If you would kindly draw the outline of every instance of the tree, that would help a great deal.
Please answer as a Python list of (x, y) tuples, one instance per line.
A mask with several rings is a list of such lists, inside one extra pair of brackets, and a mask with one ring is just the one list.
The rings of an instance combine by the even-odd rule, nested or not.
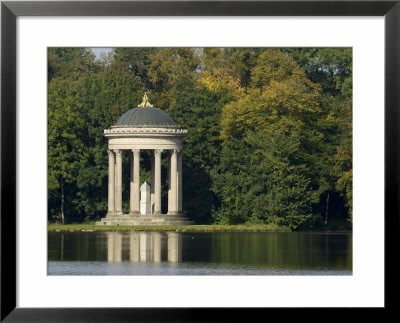
[(57, 77), (76, 80), (80, 78), (80, 76), (98, 71), (101, 67), (101, 63), (95, 62), (95, 56), (91, 50), (84, 48), (48, 48), (48, 83), (54, 78)]
[(48, 89), (48, 164), (49, 192), (60, 189), (60, 210), (62, 223), (65, 223), (65, 184), (69, 184), (75, 182), (81, 163), (87, 156), (84, 150), (84, 145), (79, 136), (84, 128), (85, 122), (81, 117), (79, 111), (81, 104), (77, 94), (77, 88), (80, 86), (75, 82), (58, 78), (54, 78), (50, 83)]
[(257, 64), (251, 71), (251, 83), (245, 96), (224, 106), (222, 111), (221, 130), (222, 147), (221, 162), (214, 172), (215, 182), (214, 190), (221, 199), (221, 211), (216, 212), (215, 217), (218, 221), (231, 223), (244, 222), (272, 222), (285, 225), (294, 229), (312, 216), (312, 205), (316, 200), (316, 188), (312, 186), (313, 166), (310, 162), (320, 135), (314, 125), (320, 114), (319, 99), (321, 91), (320, 87), (308, 80), (305, 74), (290, 57), (273, 50), (266, 50), (258, 57)]
[(339, 95), (348, 97), (352, 97), (352, 48), (282, 48), (282, 51), (291, 56), (304, 70), (310, 80), (321, 85), (324, 94), (336, 96)]
[(147, 86), (149, 68), (151, 63), (150, 55), (155, 53), (159, 51), (159, 48), (115, 48), (114, 51), (114, 62), (118, 64), (119, 63), (127, 67), (132, 72), (134, 76), (139, 77)]
[(281, 48), (282, 51), (293, 58), (306, 73), (308, 78), (322, 86), (322, 93), (320, 101), (322, 114), (316, 125), (323, 135), (320, 148), (321, 156), (315, 159), (316, 171), (319, 175), (320, 197), (320, 203), (314, 207), (314, 212), (323, 214), (325, 224), (329, 224), (329, 219), (345, 219), (350, 215), (351, 222), (351, 198), (352, 167), (351, 140), (352, 134), (351, 130), (352, 78), (352, 48)]

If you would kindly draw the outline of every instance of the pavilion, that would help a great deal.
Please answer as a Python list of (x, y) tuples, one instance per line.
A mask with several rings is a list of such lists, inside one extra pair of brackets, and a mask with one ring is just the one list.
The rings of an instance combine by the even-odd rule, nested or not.
[[(95, 223), (99, 225), (179, 225), (192, 223), (182, 213), (182, 163), (183, 137), (187, 134), (187, 130), (180, 127), (162, 110), (151, 105), (145, 93), (142, 104), (124, 113), (110, 129), (104, 129), (104, 135), (108, 140), (109, 172), (108, 189), (108, 211), (106, 217)], [(130, 209), (128, 214), (124, 214), (122, 208), (122, 153), (130, 154)], [(161, 157), (167, 157), (169, 162), (168, 181), (168, 214), (162, 214), (161, 201), (162, 194), (161, 171)], [(151, 184), (140, 183), (140, 153), (145, 150), (151, 150)]]

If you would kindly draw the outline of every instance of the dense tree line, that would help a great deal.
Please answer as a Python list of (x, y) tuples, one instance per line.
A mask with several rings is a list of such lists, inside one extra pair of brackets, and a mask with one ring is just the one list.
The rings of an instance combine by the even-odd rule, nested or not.
[[(116, 48), (107, 56), (97, 59), (89, 48), (49, 48), (48, 54), (48, 221), (75, 222), (92, 221), (104, 216), (107, 209), (108, 156), (106, 139), (103, 134), (123, 113), (137, 106), (146, 91), (152, 104), (167, 112), (176, 122), (189, 130), (184, 142), (183, 176), (184, 213), (197, 223), (274, 223), (294, 229), (314, 229), (350, 225), (352, 220), (352, 50), (343, 48)], [(123, 183), (124, 210), (128, 210), (129, 178), (127, 169)], [(143, 153), (141, 177), (149, 182), (149, 157)], [(124, 163), (128, 163), (128, 156), (124, 156)], [(163, 175), (167, 166), (163, 163)], [(165, 177), (162, 185), (168, 185)]]

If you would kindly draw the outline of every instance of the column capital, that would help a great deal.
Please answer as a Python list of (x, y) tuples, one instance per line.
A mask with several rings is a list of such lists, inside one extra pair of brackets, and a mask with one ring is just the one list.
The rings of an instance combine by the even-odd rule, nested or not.
[(171, 151), (171, 156), (172, 156), (176, 157), (181, 151), (181, 149), (174, 149), (172, 150)]
[(120, 155), (121, 154), (121, 150), (117, 149), (115, 149), (114, 152), (116, 155)]
[(160, 157), (162, 152), (164, 151), (161, 149), (155, 149), (154, 151), (154, 155), (158, 157)]
[(114, 155), (114, 154), (113, 150), (110, 150), (109, 148), (108, 153), (109, 157), (113, 157)]
[(140, 155), (140, 149), (132, 149), (132, 152), (136, 158), (137, 157)]

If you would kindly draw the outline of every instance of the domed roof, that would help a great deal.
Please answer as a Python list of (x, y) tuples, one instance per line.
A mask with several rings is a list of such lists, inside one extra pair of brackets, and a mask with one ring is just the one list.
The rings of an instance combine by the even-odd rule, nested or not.
[(152, 106), (148, 101), (146, 93), (143, 100), (143, 101), (139, 106), (128, 111), (121, 116), (116, 123), (115, 127), (176, 127), (176, 124), (169, 115), (160, 109)]
[(130, 110), (125, 113), (120, 117), (116, 123), (116, 126), (127, 127), (125, 126), (140, 127), (144, 126), (149, 127), (167, 127), (176, 126), (176, 123), (163, 111), (158, 108), (153, 107), (149, 107), (141, 108), (137, 107)]

